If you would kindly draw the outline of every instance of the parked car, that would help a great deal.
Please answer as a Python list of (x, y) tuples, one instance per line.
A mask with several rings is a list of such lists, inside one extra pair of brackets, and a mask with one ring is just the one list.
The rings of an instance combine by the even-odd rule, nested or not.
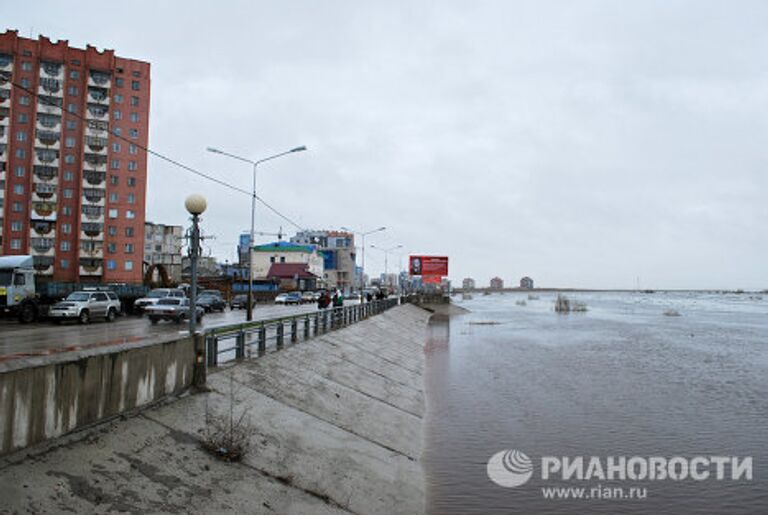
[(82, 324), (86, 324), (96, 317), (104, 317), (108, 322), (112, 322), (120, 312), (121, 308), (121, 304), (119, 299), (115, 293), (111, 291), (76, 291), (67, 296), (64, 300), (53, 305), (49, 310), (48, 315), (54, 322), (59, 323), (63, 320), (72, 319), (76, 319)]
[(215, 295), (208, 293), (203, 292), (196, 300), (197, 305), (202, 307), (206, 312), (210, 312), (217, 311), (223, 312), (226, 307), (226, 303), (220, 295)]
[(302, 301), (302, 295), (298, 292), (292, 292), (288, 293), (282, 293), (276, 296), (274, 303), (278, 304), (282, 304), (286, 305), (291, 304), (300, 304)]
[[(157, 300), (156, 304), (151, 305), (146, 308), (146, 313), (151, 323), (156, 324), (161, 320), (175, 321), (177, 324), (189, 319), (191, 308), (188, 298), (168, 297)], [(197, 305), (195, 309), (196, 321), (199, 323), (204, 315), (204, 309)]]
[(166, 288), (156, 288), (158, 289), (153, 289), (144, 297), (137, 299), (134, 303), (134, 310), (141, 315), (148, 306), (156, 304), (160, 299), (169, 297), (178, 298), (185, 298), (185, 294), (182, 289), (172, 288), (174, 289)]
[(314, 292), (308, 291), (306, 291), (301, 293), (301, 302), (304, 303), (312, 303), (316, 302), (317, 299)]

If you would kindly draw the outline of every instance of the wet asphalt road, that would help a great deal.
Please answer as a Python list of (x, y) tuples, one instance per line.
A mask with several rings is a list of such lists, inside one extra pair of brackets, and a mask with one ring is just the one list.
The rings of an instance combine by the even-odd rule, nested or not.
[[(0, 321), (0, 361), (31, 355), (41, 355), (75, 349), (118, 344), (165, 340), (174, 336), (187, 334), (187, 325), (170, 322), (162, 322), (152, 326), (148, 318), (128, 315), (120, 317), (113, 323), (97, 320), (87, 325), (79, 325), (76, 321), (66, 322), (56, 326), (53, 322), (41, 322), (25, 325), (12, 321)], [(318, 307), (314, 304), (296, 306), (268, 305), (259, 305), (254, 308), (254, 321), (308, 312), (315, 312)], [(226, 310), (222, 313), (209, 313), (204, 316), (202, 326), (207, 327), (240, 323), (245, 321), (246, 310)]]

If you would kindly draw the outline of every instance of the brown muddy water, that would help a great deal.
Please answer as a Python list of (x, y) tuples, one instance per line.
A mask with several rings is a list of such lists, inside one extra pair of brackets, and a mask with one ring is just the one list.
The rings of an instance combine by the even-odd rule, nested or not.
[[(428, 481), (428, 512), (432, 514), (513, 513), (768, 513), (768, 295), (676, 293), (571, 293), (570, 299), (587, 303), (587, 313), (555, 314), (553, 294), (529, 300), (525, 294), (497, 294), (456, 302), (472, 312), (447, 319), (433, 319), (427, 344), (427, 424), (424, 463)], [(516, 487), (501, 487), (489, 478), (487, 463), (495, 453), (514, 449), (527, 456), (504, 469), (516, 473), (532, 470), (529, 481)], [(731, 479), (730, 461), (724, 466), (723, 479), (718, 479), (714, 457), (752, 458), (752, 480), (743, 471), (737, 480)], [(586, 466), (566, 479), (554, 471), (545, 480), (542, 466), (553, 467), (551, 459), (576, 461), (580, 456)], [(620, 457), (633, 460), (634, 480), (614, 469), (612, 478), (606, 475), (609, 456), (615, 465)], [(665, 470), (672, 460), (678, 460), (672, 472), (677, 478), (650, 477), (643, 464)], [(590, 460), (597, 460), (604, 473), (585, 469)], [(676, 310), (681, 316), (664, 316), (667, 310)]]

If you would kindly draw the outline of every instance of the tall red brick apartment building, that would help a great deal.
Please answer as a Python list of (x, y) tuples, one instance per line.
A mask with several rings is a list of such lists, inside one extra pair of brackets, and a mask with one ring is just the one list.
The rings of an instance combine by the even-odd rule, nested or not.
[(42, 35), (37, 40), (19, 37), (16, 30), (0, 33), (0, 255), (32, 254), (38, 272), (58, 281), (89, 282), (141, 282), (142, 275), (147, 156), (150, 91), (150, 63), (115, 56), (113, 50), (99, 51), (89, 45), (85, 49), (71, 48), (66, 40), (54, 43)]

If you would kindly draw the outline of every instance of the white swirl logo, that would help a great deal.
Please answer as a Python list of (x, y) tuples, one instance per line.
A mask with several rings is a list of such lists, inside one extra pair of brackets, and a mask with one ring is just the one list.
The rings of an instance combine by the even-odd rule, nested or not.
[(503, 487), (517, 487), (526, 483), (531, 477), (533, 473), (533, 464), (530, 458), (523, 453), (513, 449), (507, 449), (499, 452), (493, 455), (489, 460), (487, 464), (487, 474), (490, 479), (497, 484)]

